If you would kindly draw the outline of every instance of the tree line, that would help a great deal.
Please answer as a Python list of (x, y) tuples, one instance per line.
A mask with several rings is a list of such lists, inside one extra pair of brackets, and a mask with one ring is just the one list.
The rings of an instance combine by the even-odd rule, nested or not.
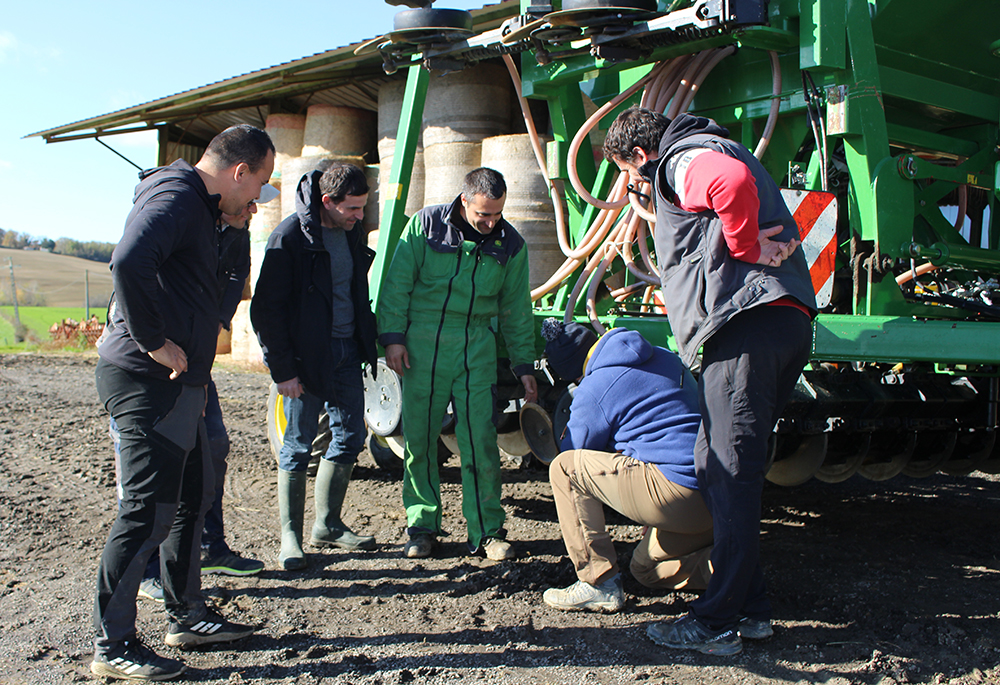
[(40, 249), (47, 250), (53, 253), (66, 255), (104, 263), (109, 263), (116, 244), (96, 241), (79, 241), (64, 237), (57, 240), (46, 238), (37, 238), (27, 233), (21, 233), (16, 231), (0, 229), (0, 247), (18, 249)]

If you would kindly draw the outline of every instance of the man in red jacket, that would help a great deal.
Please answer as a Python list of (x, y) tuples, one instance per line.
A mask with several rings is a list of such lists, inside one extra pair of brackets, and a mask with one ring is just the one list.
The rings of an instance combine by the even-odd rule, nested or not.
[(675, 620), (651, 625), (647, 633), (658, 645), (713, 654), (734, 654), (742, 649), (741, 636), (751, 637), (744, 619), (767, 630), (753, 631), (755, 638), (770, 634), (771, 609), (759, 560), (760, 509), (768, 439), (809, 356), (816, 303), (808, 267), (800, 249), (798, 230), (775, 182), (749, 150), (728, 138), (728, 131), (710, 119), (683, 114), (672, 120), (648, 109), (633, 107), (621, 113), (609, 129), (604, 146), (604, 155), (637, 182), (652, 182), (656, 214), (654, 241), (671, 330), (683, 361), (694, 370), (700, 363), (699, 394), (702, 422), (694, 452), (698, 483), (714, 521), (713, 576), (704, 594), (691, 604), (689, 613)]

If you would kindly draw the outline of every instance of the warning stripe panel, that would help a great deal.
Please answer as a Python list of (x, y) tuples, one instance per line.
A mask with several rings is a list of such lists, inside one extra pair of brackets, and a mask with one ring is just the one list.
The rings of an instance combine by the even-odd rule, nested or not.
[(803, 197), (797, 208), (793, 209), (793, 217), (800, 230), (800, 239), (804, 241), (823, 213), (835, 200), (835, 195), (822, 192), (808, 192)]
[(821, 308), (828, 305), (832, 294), (833, 276), (836, 264), (836, 232), (837, 206), (835, 194), (825, 192), (782, 189), (782, 195), (797, 224), (802, 242), (801, 248), (808, 264), (811, 278), (817, 299), (817, 305)]

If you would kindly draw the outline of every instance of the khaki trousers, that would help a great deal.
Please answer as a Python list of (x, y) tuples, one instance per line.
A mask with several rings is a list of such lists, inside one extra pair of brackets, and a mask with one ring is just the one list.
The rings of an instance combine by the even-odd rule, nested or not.
[(638, 523), (649, 527), (633, 554), (630, 570), (639, 583), (651, 588), (700, 590), (706, 587), (711, 574), (709, 560), (713, 536), (711, 516), (699, 492), (682, 487), (668, 480), (655, 466), (623, 455), (589, 450), (574, 450), (561, 453), (550, 465), (550, 479), (563, 538), (579, 579), (596, 586), (619, 572), (613, 541), (606, 529), (603, 505), (607, 505)]

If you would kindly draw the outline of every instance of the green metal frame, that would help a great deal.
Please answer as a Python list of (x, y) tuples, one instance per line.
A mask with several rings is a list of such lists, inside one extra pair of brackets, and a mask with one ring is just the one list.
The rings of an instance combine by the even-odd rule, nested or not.
[[(784, 82), (780, 103), (780, 122), (762, 163), (779, 181), (809, 133), (800, 71), (808, 71), (827, 97), (830, 147), (841, 139), (850, 177), (846, 216), (841, 219), (845, 239), (855, 235), (887, 259), (908, 260), (916, 253), (935, 263), (987, 275), (1000, 274), (1000, 253), (996, 252), (1000, 223), (991, 211), (990, 250), (972, 246), (944, 219), (937, 203), (961, 183), (991, 190), (991, 210), (1000, 186), (996, 145), (1000, 120), (1000, 83), (994, 63), (981, 64), (977, 74), (959, 76), (971, 65), (953, 46), (970, 44), (945, 34), (925, 49), (932, 57), (907, 58), (895, 43), (897, 35), (923, 31), (929, 13), (940, 17), (942, 26), (974, 32), (973, 44), (982, 49), (991, 43), (988, 26), (1000, 26), (1000, 8), (976, 1), (965, 16), (987, 15), (974, 27), (943, 15), (931, 0), (871, 4), (863, 0), (795, 0), (770, 3), (770, 27), (760, 27), (654, 51), (649, 62), (728, 43), (737, 43), (741, 51), (721, 64), (696, 97), (694, 110), (729, 127), (733, 136), (751, 147), (771, 104), (771, 79), (766, 50), (777, 50)], [(813, 359), (879, 362), (924, 362), (1000, 364), (997, 323), (951, 321), (962, 313), (906, 301), (891, 275), (881, 278), (869, 277), (847, 316), (822, 314), (816, 319)], [(573, 131), (573, 122), (558, 123), (563, 112), (550, 104), (568, 102), (581, 87), (599, 104), (624, 89), (620, 79), (630, 71), (648, 70), (648, 65), (607, 64), (587, 55), (540, 67), (527, 54), (522, 57), (524, 92), (548, 100), (555, 129)], [(665, 319), (613, 314), (601, 318), (604, 324), (638, 329), (653, 340), (673, 346)], [(811, 155), (807, 164), (808, 188), (820, 188), (818, 155)], [(964, 160), (936, 162), (920, 155), (928, 152)], [(932, 114), (915, 116), (907, 103)], [(561, 313), (555, 307), (538, 313), (541, 317)], [(962, 120), (962, 126), (948, 127), (947, 118)], [(911, 51), (923, 55), (922, 45), (910, 45)], [(577, 236), (589, 223), (574, 224)], [(980, 50), (983, 59), (997, 59)]]
[[(583, 53), (539, 65), (530, 51), (521, 54), (523, 94), (548, 103), (553, 139), (548, 149), (550, 177), (566, 180), (568, 143), (584, 121), (582, 93), (601, 105), (646, 73), (656, 61), (732, 43), (740, 50), (720, 64), (696, 97), (693, 110), (728, 126), (734, 138), (751, 146), (762, 128), (772, 100), (769, 51), (777, 52), (783, 79), (778, 126), (762, 163), (779, 182), (811, 136), (801, 74), (808, 73), (825, 98), (828, 148), (841, 144), (850, 184), (841, 204), (839, 243), (845, 248), (853, 242), (888, 264), (907, 265), (911, 258), (985, 277), (1000, 274), (1000, 221), (995, 212), (1000, 191), (1000, 60), (990, 50), (1000, 26), (1000, 5), (993, 0), (967, 0), (943, 4), (936, 0), (770, 0), (767, 26), (748, 27), (654, 49), (643, 62), (611, 63)], [(822, 313), (815, 321), (814, 360), (1000, 365), (999, 323), (960, 320), (964, 313), (906, 300), (891, 273), (867, 273), (847, 305), (848, 315)], [(399, 190), (385, 206), (372, 294), (376, 297), (404, 219), (403, 210), (426, 87), (426, 73), (411, 65), (390, 184)], [(989, 248), (970, 245), (941, 214), (938, 203), (962, 183), (989, 191)], [(606, 325), (635, 328), (660, 344), (672, 345), (665, 317), (637, 317), (611, 307), (601, 318)], [(585, 145), (578, 156), (579, 174), (594, 195), (606, 194), (615, 170), (605, 163), (594, 169), (591, 150)], [(583, 203), (567, 183), (571, 243), (578, 241), (597, 211)], [(569, 285), (538, 305), (537, 317), (562, 316)], [(818, 151), (814, 151), (799, 165), (806, 169), (808, 188), (820, 188)], [(532, 0), (520, 0), (525, 14)], [(672, 3), (660, 0), (661, 11)]]

